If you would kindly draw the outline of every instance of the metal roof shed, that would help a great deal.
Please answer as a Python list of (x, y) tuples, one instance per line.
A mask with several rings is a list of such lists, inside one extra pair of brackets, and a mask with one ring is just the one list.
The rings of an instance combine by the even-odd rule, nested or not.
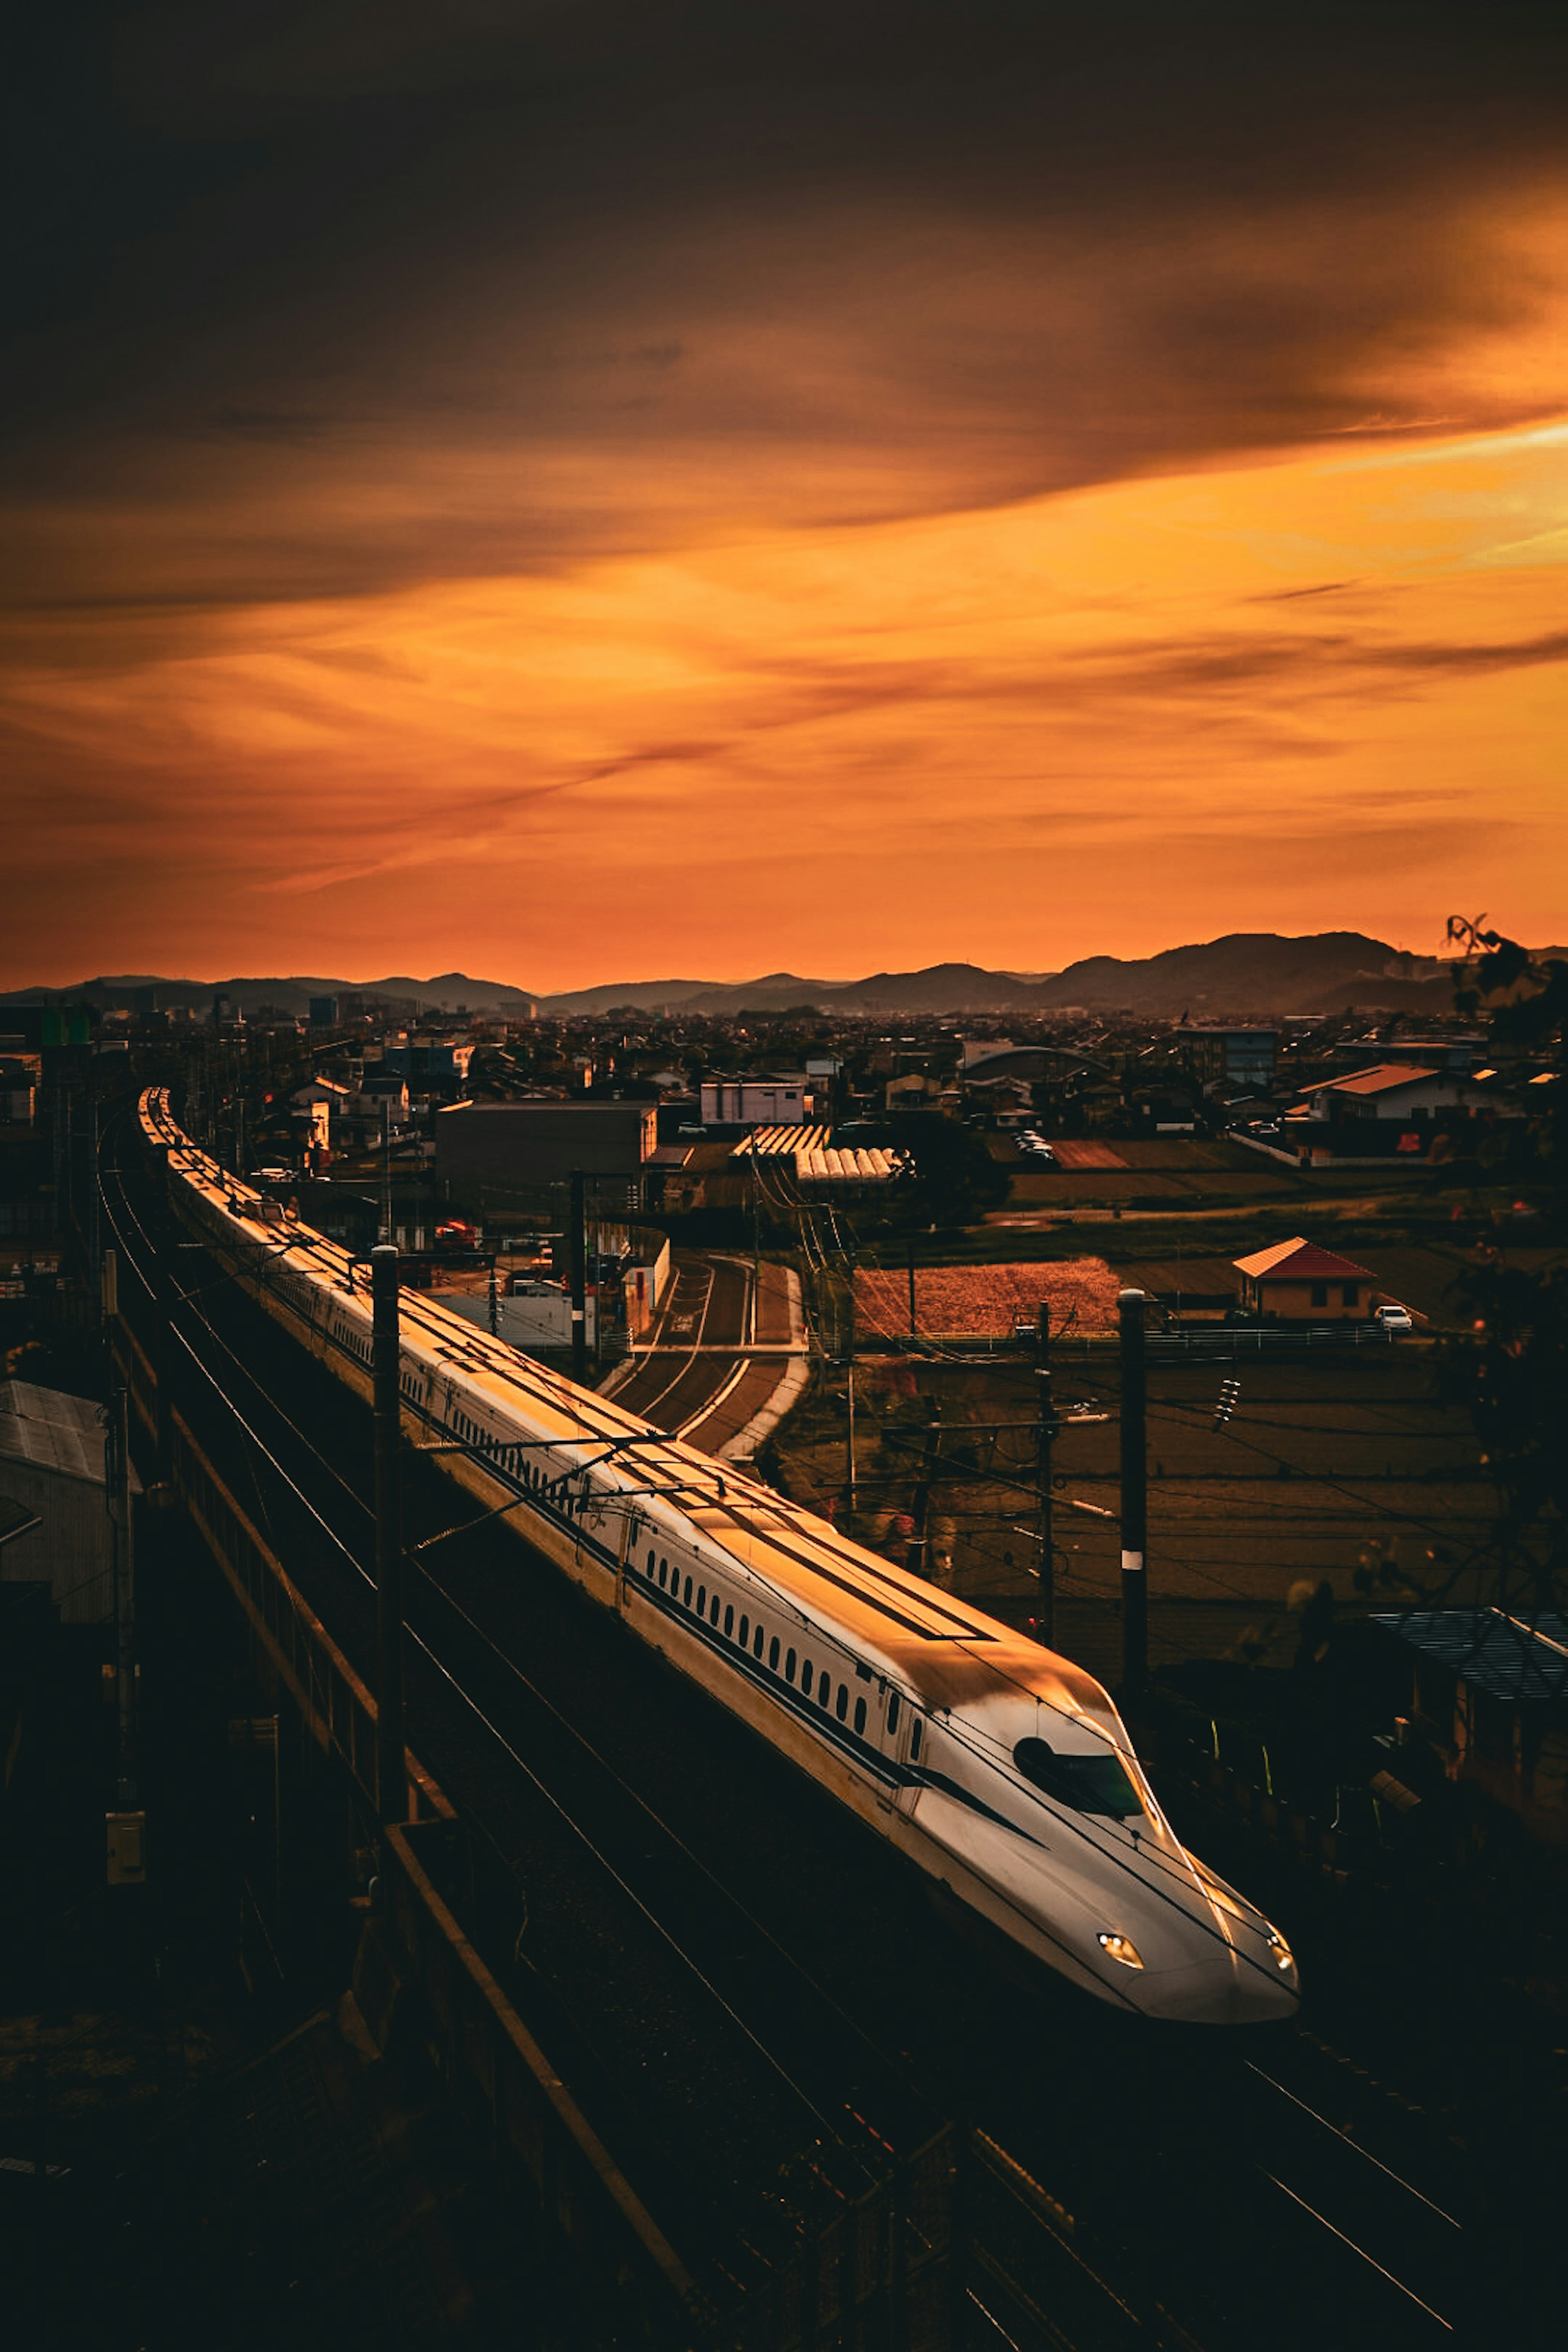
[(8, 1583), (47, 1584), (61, 1622), (83, 1624), (109, 1622), (114, 1613), (111, 1528), (106, 1507), (104, 1435), (100, 1407), (95, 1402), (13, 1381), (0, 1383), (0, 1485), (7, 1497), (28, 1511), (38, 1524), (20, 1529), (0, 1550), (0, 1579)]

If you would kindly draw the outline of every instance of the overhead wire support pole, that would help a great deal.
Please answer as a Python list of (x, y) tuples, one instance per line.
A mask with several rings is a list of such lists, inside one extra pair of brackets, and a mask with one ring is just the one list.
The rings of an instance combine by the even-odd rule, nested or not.
[(907, 1571), (922, 1577), (927, 1574), (928, 1540), (926, 1531), (931, 1486), (933, 1483), (942, 1431), (941, 1418), (933, 1413), (926, 1431), (920, 1470), (913, 1494), (911, 1510), (911, 1533), (908, 1542), (905, 1564)]
[(404, 1564), (401, 1491), (398, 1251), (385, 1244), (371, 1252), (373, 1412), (374, 1416), (377, 1658), (376, 1782), (378, 1816), (384, 1823), (403, 1822), (409, 1817), (405, 1749), (404, 1650)]
[(584, 1385), (587, 1375), (586, 1297), (585, 1173), (579, 1169), (570, 1172), (569, 1244), (570, 1260), (572, 1360), (574, 1381)]
[(117, 1803), (122, 1810), (137, 1804), (135, 1605), (133, 1535), (129, 1444), (129, 1395), (123, 1384), (115, 1384), (109, 1398), (107, 1459), (110, 1514), (113, 1528), (114, 1595), (116, 1623), (116, 1677), (118, 1704)]
[(1048, 1302), (1042, 1302), (1038, 1309), (1037, 1383), (1037, 1457), (1040, 1552), (1038, 1572), (1039, 1590), (1037, 1623), (1041, 1641), (1047, 1646), (1055, 1646), (1055, 1584), (1052, 1514), (1052, 1447), (1057, 1430), (1053, 1403), (1050, 1360), (1050, 1310)]
[(1130, 1286), (1119, 1293), (1121, 1402), (1120, 1407), (1121, 1540), (1124, 1698), (1135, 1702), (1142, 1697), (1147, 1683), (1147, 1559), (1146, 1365), (1144, 1338), (1145, 1292)]

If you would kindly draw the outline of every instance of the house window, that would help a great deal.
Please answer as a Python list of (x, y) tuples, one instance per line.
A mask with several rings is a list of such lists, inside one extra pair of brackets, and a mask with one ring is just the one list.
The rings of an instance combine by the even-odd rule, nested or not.
[(1328, 1303), (1328, 1284), (1324, 1282), (1313, 1282), (1310, 1286), (1310, 1304), (1313, 1308), (1325, 1308)]
[(1355, 1307), (1359, 1303), (1359, 1283), (1347, 1283), (1342, 1286), (1342, 1304), (1347, 1307)]

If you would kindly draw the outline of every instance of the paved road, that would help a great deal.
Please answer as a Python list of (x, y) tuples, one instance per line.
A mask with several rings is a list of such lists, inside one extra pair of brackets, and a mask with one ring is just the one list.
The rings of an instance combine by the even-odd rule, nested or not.
[(681, 1250), (673, 1256), (674, 1276), (647, 1339), (637, 1349), (636, 1369), (614, 1391), (616, 1403), (709, 1452), (718, 1454), (767, 1405), (803, 1343), (784, 1269), (764, 1263), (759, 1285), (748, 1260)]

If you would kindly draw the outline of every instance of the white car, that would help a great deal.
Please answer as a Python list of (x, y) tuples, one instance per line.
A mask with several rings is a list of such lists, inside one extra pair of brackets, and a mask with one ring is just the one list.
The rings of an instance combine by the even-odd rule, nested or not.
[(1373, 1319), (1385, 1331), (1392, 1334), (1411, 1332), (1414, 1328), (1413, 1318), (1408, 1309), (1400, 1304), (1390, 1302), (1378, 1307), (1374, 1311)]

